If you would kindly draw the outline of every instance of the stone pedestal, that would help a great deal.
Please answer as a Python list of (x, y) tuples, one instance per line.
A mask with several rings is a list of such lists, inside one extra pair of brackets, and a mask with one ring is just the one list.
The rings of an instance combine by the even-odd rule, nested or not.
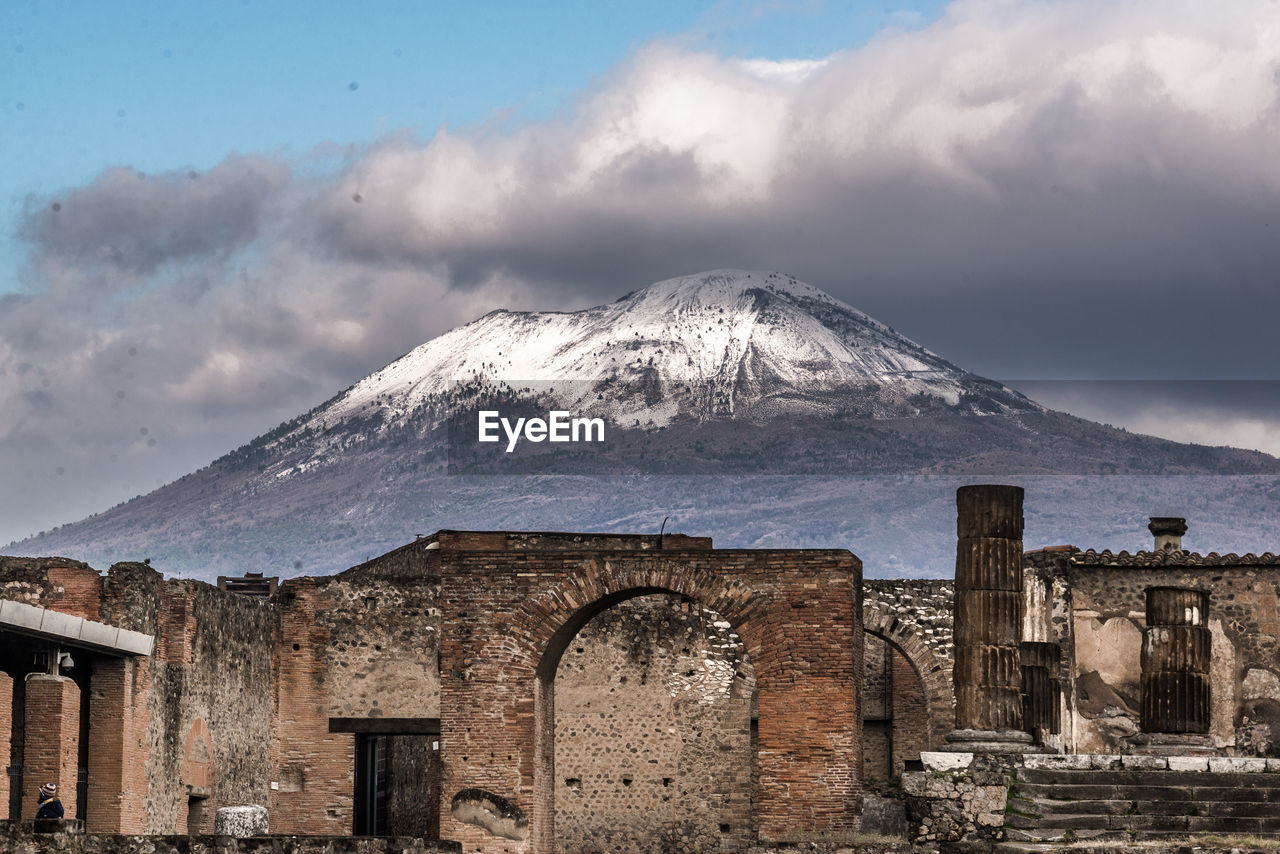
[(1125, 739), (1132, 753), (1141, 755), (1170, 756), (1216, 756), (1220, 753), (1209, 736), (1189, 733), (1142, 733)]
[(269, 835), (268, 812), (266, 808), (258, 805), (225, 807), (218, 809), (215, 814), (214, 831), (215, 835), (224, 835), (236, 838), (244, 838)]
[(956, 731), (946, 737), (948, 750), (991, 753), (1026, 753), (1032, 740), (1024, 728), (1020, 647), (1023, 610), (1022, 591), (1022, 488), (1013, 486), (982, 485), (961, 487), (957, 492), (957, 543), (954, 633), (955, 651)]

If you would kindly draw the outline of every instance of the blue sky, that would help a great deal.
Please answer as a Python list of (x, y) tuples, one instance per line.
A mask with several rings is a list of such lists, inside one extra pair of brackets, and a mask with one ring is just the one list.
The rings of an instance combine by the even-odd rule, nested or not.
[(47, 2), (14, 0), (4, 5), (0, 54), (0, 160), (0, 198), (5, 203), (0, 223), (0, 290), (12, 290), (25, 247), (12, 238), (27, 197), (45, 198), (89, 181), (109, 167), (126, 166), (145, 172), (209, 168), (234, 153), (273, 153), (322, 169), (347, 146), (362, 146), (392, 131), (428, 138), (440, 127), (488, 126), (504, 129), (571, 110), (576, 99), (634, 50), (656, 39), (742, 58), (815, 59), (857, 45), (887, 27), (920, 27), (938, 15), (942, 2), (696, 2), (664, 0), (642, 3), (558, 2), (331, 2)]
[[(0, 7), (0, 398), (0, 467), (18, 487), (0, 496), (0, 542), (73, 520), (173, 480), (307, 409), (429, 339), (496, 308), (581, 309), (668, 277), (723, 267), (786, 271), (852, 304), (968, 370), (1006, 381), (1031, 381), (1046, 403), (1170, 438), (1280, 450), (1280, 362), (1274, 355), (1280, 261), (1280, 6), (1270, 0), (957, 0), (941, 2), (361, 3), (156, 3), (12, 2)], [(1071, 381), (1105, 381), (1105, 394)]]

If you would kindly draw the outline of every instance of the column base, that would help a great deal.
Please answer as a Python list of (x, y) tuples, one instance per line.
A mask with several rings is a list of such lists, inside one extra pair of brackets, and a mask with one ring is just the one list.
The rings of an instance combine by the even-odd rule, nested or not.
[(1023, 731), (1005, 730), (996, 731), (964, 729), (954, 731), (945, 736), (946, 743), (938, 748), (939, 751), (954, 752), (998, 754), (1022, 754), (1042, 752), (1041, 748), (1033, 743), (1032, 735)]
[(1140, 733), (1125, 739), (1133, 754), (1164, 756), (1216, 756), (1221, 754), (1209, 736), (1201, 734), (1179, 733)]

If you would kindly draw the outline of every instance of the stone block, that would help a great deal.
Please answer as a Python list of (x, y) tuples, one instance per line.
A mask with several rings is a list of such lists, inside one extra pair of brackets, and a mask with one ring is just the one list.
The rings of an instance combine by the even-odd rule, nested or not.
[(1169, 771), (1209, 771), (1209, 757), (1185, 756), (1170, 756), (1166, 758)]
[(1091, 764), (1091, 768), (1095, 769), (1108, 770), (1120, 768), (1122, 763), (1122, 757), (1118, 755), (1100, 754), (1090, 755)]
[(1211, 757), (1209, 761), (1209, 770), (1218, 773), (1261, 773), (1267, 770), (1267, 760), (1260, 758), (1236, 757)]
[(860, 832), (866, 834), (905, 839), (907, 835), (907, 822), (904, 802), (898, 799), (866, 796), (864, 802)]
[(1126, 755), (1121, 758), (1121, 767), (1127, 770), (1168, 770), (1167, 757), (1146, 755)]
[(214, 829), (215, 835), (224, 835), (236, 838), (244, 838), (267, 835), (269, 831), (268, 812), (265, 807), (257, 805), (221, 807), (215, 813)]
[(931, 771), (953, 771), (967, 769), (973, 763), (974, 754), (969, 752), (922, 751), (920, 756), (924, 769)]
[(1273, 773), (1280, 773), (1280, 758), (1268, 758), (1266, 761), (1266, 771)]
[(1087, 754), (1062, 755), (1058, 754), (1028, 754), (1024, 760), (1024, 767), (1031, 769), (1058, 770), (1088, 770), (1093, 767), (1092, 762), (1093, 757)]

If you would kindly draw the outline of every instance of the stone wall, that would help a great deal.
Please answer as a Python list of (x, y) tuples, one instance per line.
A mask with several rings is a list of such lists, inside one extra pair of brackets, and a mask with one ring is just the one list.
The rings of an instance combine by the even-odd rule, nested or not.
[(1022, 757), (980, 755), (956, 753), (950, 767), (936, 768), (905, 774), (903, 779), (909, 835), (917, 843), (934, 849), (949, 843), (999, 840), (1003, 838), (1010, 782)]
[(85, 834), (72, 827), (60, 832), (36, 832), (32, 823), (0, 821), (0, 850), (14, 854), (132, 854), (143, 851), (153, 854), (453, 854), (462, 850), (458, 843), (424, 840), (420, 838), (391, 836), (376, 838), (301, 836), (273, 836), (238, 839), (227, 836), (199, 835), (109, 835)]
[(750, 734), (755, 675), (740, 641), (721, 617), (677, 596), (658, 595), (629, 600), (597, 615), (578, 634), (562, 657), (555, 680), (556, 841), (558, 850), (625, 852), (745, 849), (753, 839), (752, 792), (754, 757)]
[[(333, 577), (286, 580), (276, 595), (281, 611), (276, 667), (280, 675), (276, 701), (277, 726), (275, 747), (278, 787), (272, 798), (272, 831), (351, 833), (354, 817), (355, 736), (349, 732), (330, 732), (330, 719), (439, 719), (439, 570), (427, 540), (420, 540)], [(399, 829), (422, 833), (438, 804), (428, 804), (418, 810), (419, 826), (410, 828), (407, 810), (394, 812)], [(413, 797), (414, 788), (397, 785), (392, 793), (401, 800)], [(409, 781), (407, 772), (398, 779)]]
[[(907, 758), (917, 758), (920, 749), (935, 749), (955, 726), (955, 697), (952, 679), (953, 657), (952, 627), (954, 582), (943, 580), (868, 579), (864, 582), (863, 623), (866, 632), (880, 638), (900, 655), (889, 667), (899, 677), (892, 683), (900, 693), (893, 697), (887, 716), (900, 719), (902, 730), (897, 739), (903, 748), (895, 752), (894, 767)], [(904, 663), (910, 666), (911, 675), (903, 667)]]
[[(0, 596), (158, 637), (153, 657), (119, 656), (76, 650), (73, 676), (87, 694), (83, 708), (88, 713), (88, 746), (78, 745), (79, 727), (58, 739), (71, 766), (60, 785), (68, 815), (75, 814), (75, 756), (67, 752), (84, 747), (89, 781), (86, 819), (91, 830), (134, 832), (176, 832), (185, 830), (189, 780), (183, 780), (184, 761), (192, 769), (187, 750), (195, 723), (202, 724), (209, 761), (197, 764), (214, 774), (195, 781), (212, 804), (264, 801), (271, 781), (270, 742), (272, 608), (267, 603), (224, 593), (200, 582), (164, 581), (159, 572), (144, 564), (116, 564), (103, 576), (83, 564), (59, 558), (27, 559), (0, 558)], [(42, 732), (14, 726), (14, 755), (40, 756)], [(32, 670), (30, 651), (23, 662), (7, 660), (5, 665), (25, 680)], [(39, 691), (31, 697), (19, 700), (26, 710), (43, 716)], [(48, 774), (39, 764), (32, 764), (23, 786), (30, 790), (34, 774)]]
[(859, 688), (861, 677), (860, 565), (849, 553), (836, 551), (538, 552), (453, 552), (441, 548), (442, 721), (447, 802), (458, 792), (483, 791), (523, 812), (528, 825), (512, 820), (516, 840), (499, 838), (449, 815), (443, 816), (441, 833), (484, 851), (549, 851), (558, 773), (550, 774), (554, 751), (554, 687), (539, 678), (549, 662), (551, 676), (575, 635), (595, 614), (632, 595), (665, 590), (694, 599), (722, 616), (739, 633), (757, 673), (759, 818), (762, 835), (799, 827), (818, 830), (852, 826), (859, 812)]
[(1078, 753), (1115, 753), (1129, 750), (1139, 729), (1139, 683), (1141, 676), (1142, 631), (1146, 624), (1145, 590), (1155, 586), (1209, 590), (1208, 626), (1212, 637), (1210, 666), (1211, 706), (1209, 735), (1215, 747), (1236, 755), (1280, 756), (1280, 564), (1251, 562), (1246, 558), (1202, 556), (1180, 552), (1170, 556), (1074, 552), (1040, 557), (1031, 561), (1043, 571), (1057, 572), (1060, 591), (1069, 591), (1070, 624), (1055, 629), (1072, 653), (1070, 664), (1068, 750)]
[[(147, 775), (149, 790), (145, 801), (149, 832), (170, 833), (187, 829), (192, 786), (203, 818), (193, 830), (211, 832), (214, 811), (221, 806), (266, 803), (273, 775), (271, 762), (272, 696), (274, 690), (272, 632), (276, 617), (270, 604), (264, 600), (226, 593), (198, 581), (166, 581), (160, 602), (162, 652), (153, 663)], [(183, 779), (184, 763), (191, 779)]]

